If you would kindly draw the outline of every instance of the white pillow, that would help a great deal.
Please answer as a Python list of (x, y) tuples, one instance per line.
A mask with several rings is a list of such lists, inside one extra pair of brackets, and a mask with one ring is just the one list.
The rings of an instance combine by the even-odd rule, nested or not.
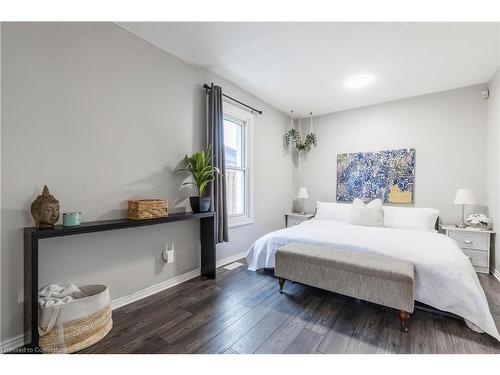
[(382, 201), (379, 199), (375, 199), (370, 202), (366, 205), (361, 199), (357, 198), (353, 201), (350, 216), (350, 224), (377, 227), (384, 227), (384, 212), (382, 206)]
[(435, 209), (429, 208), (401, 207), (391, 206), (383, 206), (384, 216), (384, 226), (390, 228), (406, 229), (430, 231), (435, 231), (435, 227), (436, 221), (439, 215), (439, 211)]
[(340, 203), (330, 202), (324, 202), (316, 201), (316, 211), (315, 218), (317, 219), (338, 221), (348, 223), (350, 216), (351, 204)]

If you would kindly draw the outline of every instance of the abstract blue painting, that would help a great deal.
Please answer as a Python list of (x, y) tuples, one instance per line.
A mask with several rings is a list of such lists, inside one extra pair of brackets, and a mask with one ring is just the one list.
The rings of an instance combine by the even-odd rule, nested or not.
[(337, 183), (336, 200), (342, 202), (350, 202), (357, 198), (368, 201), (379, 198), (385, 203), (398, 203), (409, 204), (413, 203), (415, 178), (415, 149), (400, 149), (376, 152), (345, 153), (337, 155)]

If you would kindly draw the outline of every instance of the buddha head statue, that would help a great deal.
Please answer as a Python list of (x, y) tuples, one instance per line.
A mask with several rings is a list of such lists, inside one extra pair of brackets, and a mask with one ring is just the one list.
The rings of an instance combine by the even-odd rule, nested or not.
[(55, 223), (58, 221), (60, 213), (59, 210), (59, 202), (54, 196), (50, 194), (48, 187), (45, 184), (42, 194), (38, 196), (31, 206), (31, 212), (35, 222), (36, 228), (53, 228)]

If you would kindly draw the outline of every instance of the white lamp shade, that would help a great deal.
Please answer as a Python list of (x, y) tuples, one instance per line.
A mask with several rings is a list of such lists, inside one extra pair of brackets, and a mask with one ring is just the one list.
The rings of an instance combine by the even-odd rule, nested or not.
[(475, 204), (475, 199), (472, 191), (468, 189), (458, 189), (456, 195), (454, 202), (456, 204)]
[(298, 193), (297, 197), (303, 199), (308, 199), (309, 197), (308, 192), (306, 187), (300, 187)]

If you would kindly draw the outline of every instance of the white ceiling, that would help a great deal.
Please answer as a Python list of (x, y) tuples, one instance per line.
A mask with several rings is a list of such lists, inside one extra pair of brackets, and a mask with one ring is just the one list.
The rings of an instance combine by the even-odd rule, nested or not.
[[(119, 25), (192, 65), (203, 67), (231, 81), (247, 91), (285, 112), (292, 110), (305, 115), (311, 111), (317, 115), (486, 82), (490, 79), (499, 64), (499, 23), (256, 23), (191, 22), (181, 23), (163, 22), (159, 23), (133, 22)], [(377, 77), (376, 81), (369, 86), (355, 89), (344, 87), (343, 82), (350, 76), (369, 72)]]

